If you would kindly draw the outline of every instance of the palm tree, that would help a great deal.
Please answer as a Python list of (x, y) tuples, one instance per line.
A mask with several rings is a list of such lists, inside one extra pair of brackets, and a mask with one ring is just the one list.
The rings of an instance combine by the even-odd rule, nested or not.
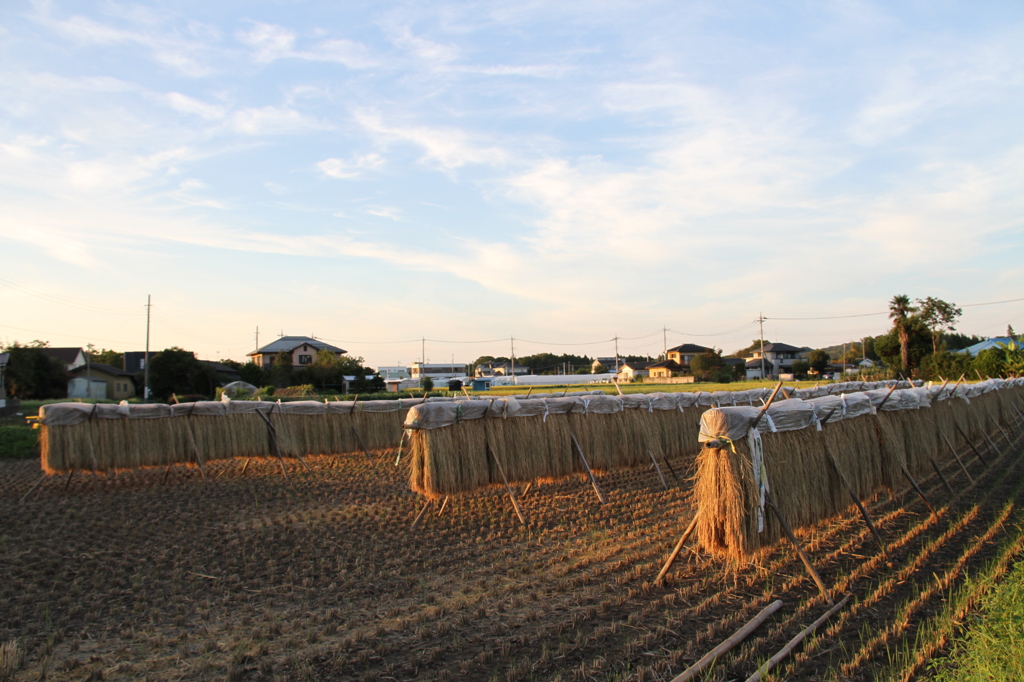
[(909, 334), (907, 328), (908, 319), (917, 309), (912, 305), (908, 296), (904, 295), (895, 295), (889, 304), (890, 315), (889, 316), (893, 321), (899, 337), (901, 352), (901, 363), (903, 372), (906, 373), (909, 365)]

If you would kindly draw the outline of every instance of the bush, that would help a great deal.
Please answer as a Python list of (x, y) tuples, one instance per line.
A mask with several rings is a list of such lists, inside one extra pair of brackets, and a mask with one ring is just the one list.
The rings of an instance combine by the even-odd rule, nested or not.
[(290, 386), (283, 388), (276, 389), (274, 392), (275, 397), (314, 397), (318, 394), (312, 384), (304, 384), (302, 385)]
[(38, 443), (38, 432), (26, 426), (0, 426), (0, 459), (29, 459), (39, 456)]

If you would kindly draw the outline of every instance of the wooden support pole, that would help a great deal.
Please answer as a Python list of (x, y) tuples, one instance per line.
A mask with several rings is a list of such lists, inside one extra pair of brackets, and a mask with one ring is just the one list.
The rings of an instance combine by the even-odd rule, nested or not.
[(671, 682), (686, 682), (697, 677), (705, 668), (712, 664), (723, 654), (728, 652), (743, 641), (770, 616), (781, 608), (784, 603), (780, 600), (775, 600), (767, 606), (754, 618), (728, 638), (705, 655), (681, 674), (674, 678)]
[(244, 463), (240, 475), (244, 475), (248, 467), (251, 460), (251, 458), (247, 458)]
[(863, 519), (879, 545), (886, 560), (890, 559), (889, 553), (868, 512), (839, 466), (837, 462), (829, 449), (823, 443), (823, 449), (827, 458), (833, 469), (837, 474), (846, 488), (850, 496), (858, 508), (861, 514)]
[(978, 449), (970, 440), (961, 428), (955, 423), (954, 426), (971, 448), (979, 460), (985, 465), (987, 465), (987, 462)]
[(994, 452), (997, 458), (1002, 456), (1002, 453), (999, 451), (990, 437), (987, 433), (983, 433), (982, 435), (987, 442), (992, 451)]
[(488, 444), (485, 449), (495, 463), (504, 482), (516, 514), (523, 525), (526, 525), (526, 522), (515, 496), (513, 489), (511, 487), (501, 464)]
[(449, 496), (446, 496), (443, 501), (441, 506), (437, 514), (438, 518), (442, 515), (446, 508), (449, 501)]
[(265, 414), (259, 410), (255, 410), (263, 419), (267, 425), (268, 431), (283, 473), (286, 480), (290, 480), (288, 474), (281, 449), (280, 449), (276, 434), (276, 429), (273, 424)]
[(963, 472), (968, 477), (969, 482), (973, 483), (974, 479), (969, 473), (955, 449), (946, 436), (942, 433), (942, 438)]
[(406, 433), (407, 432), (403, 429), (397, 449), (397, 452), (395, 461), (394, 466), (398, 466), (400, 462), (402, 455), (402, 448)]
[(1006, 440), (1008, 445), (1012, 446), (1012, 440), (1008, 434), (998, 422), (995, 423), (997, 427), (1003, 435)]
[(648, 452), (651, 459), (663, 486), (666, 491), (668, 486), (660, 467), (657, 462), (652, 451), (649, 448)]
[(768, 400), (763, 406), (751, 424), (750, 430), (756, 429), (759, 422), (767, 411), (778, 393), (782, 389), (783, 383), (780, 381), (776, 386)]
[(956, 494), (934, 458), (930, 458), (931, 465), (943, 483), (950, 495), (955, 497)]
[(358, 441), (366, 457), (372, 465), (376, 466), (376, 462), (369, 453), (361, 436), (354, 424), (349, 424)]
[(677, 483), (681, 483), (681, 482), (670, 462), (667, 454), (664, 458), (665, 465), (669, 467), (670, 472)]
[(72, 469), (67, 478), (61, 494), (62, 498), (64, 496), (69, 488), (72, 478), (76, 470)]
[(1016, 406), (1011, 404), (1012, 412), (1010, 413), (1013, 418), (1014, 422), (1014, 426), (1020, 431), (1024, 427), (1024, 417), (1020, 417), (1020, 413)]
[(525, 498), (527, 494), (528, 494), (532, 487), (533, 483), (531, 480), (530, 482), (528, 482), (520, 496), (521, 498)]
[(936, 511), (927, 498), (917, 483), (905, 466), (901, 466), (903, 472), (908, 481), (910, 482), (913, 488), (922, 501), (929, 510), (933, 516), (936, 515)]
[(571, 439), (582, 461), (591, 481), (594, 490), (598, 498), (600, 504), (605, 504), (606, 501), (599, 488), (596, 479), (578, 442), (574, 434), (570, 433)]
[(820, 576), (814, 568), (809, 559), (803, 550), (789, 525), (784, 518), (775, 504), (769, 491), (765, 488), (765, 499), (767, 504), (772, 510), (788, 538), (794, 546), (802, 562), (830, 606), (834, 604)]
[(426, 513), (429, 507), (432, 503), (433, 500), (427, 499), (424, 505), (421, 510), (415, 518), (411, 525), (410, 530), (415, 530), (418, 525)]
[(162, 485), (165, 485), (171, 469), (172, 465), (168, 465), (165, 470), (165, 472), (162, 481)]
[[(19, 501), (19, 504), (24, 502), (43, 482), (47, 476), (44, 472), (30, 488), (22, 497)], [(69, 475), (69, 481), (70, 479), (70, 473)], [(71, 473), (73, 473), (73, 469)]]
[(698, 521), (698, 512), (691, 521), (663, 566), (656, 579), (654, 584), (659, 587), (663, 585), (664, 579), (683, 547), (685, 543), (695, 529)]
[(620, 397), (624, 395), (619, 384), (617, 380), (613, 382), (617, 390), (618, 394)]
[(807, 636), (814, 633), (818, 627), (847, 604), (853, 595), (848, 595), (792, 639), (778, 652), (761, 666), (745, 682), (758, 682), (774, 667), (791, 653)]

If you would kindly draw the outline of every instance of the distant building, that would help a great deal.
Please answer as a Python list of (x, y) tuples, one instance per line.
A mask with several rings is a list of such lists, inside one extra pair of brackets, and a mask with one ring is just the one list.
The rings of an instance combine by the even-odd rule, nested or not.
[(604, 367), (606, 373), (616, 373), (620, 372), (625, 361), (623, 358), (611, 356), (609, 357), (596, 357), (591, 366), (591, 373), (598, 373), (599, 366)]
[(410, 368), (406, 366), (378, 366), (378, 374), (387, 381), (393, 379), (408, 379), (411, 375)]
[(711, 349), (695, 344), (686, 343), (666, 350), (667, 359), (674, 361), (682, 367), (688, 370), (693, 357), (703, 354)]
[(764, 369), (762, 374), (762, 349), (756, 348), (751, 356), (746, 358), (746, 371), (747, 379), (777, 377), (782, 374), (791, 374), (793, 361), (806, 358), (809, 353), (809, 349), (796, 347), (783, 343), (773, 343), (765, 345), (763, 349)]
[(678, 375), (678, 373), (684, 371), (685, 368), (676, 361), (670, 359), (650, 364), (647, 368), (650, 378), (670, 378)]
[(246, 355), (265, 370), (270, 370), (277, 355), (282, 352), (291, 355), (293, 367), (306, 367), (314, 362), (318, 351), (327, 350), (339, 357), (343, 356), (347, 351), (311, 337), (301, 336), (284, 336)]
[(411, 368), (411, 378), (418, 380), (427, 377), (433, 379), (443, 379), (460, 378), (468, 376), (469, 372), (469, 365), (464, 363), (429, 363), (413, 362)]
[(649, 361), (635, 362), (637, 361), (628, 361), (623, 363), (618, 375), (618, 380), (622, 382), (631, 382), (637, 378), (650, 376), (650, 372), (649, 368), (653, 363)]
[(95, 398), (115, 400), (126, 400), (135, 396), (136, 392), (132, 374), (116, 367), (100, 363), (90, 363), (70, 370), (71, 378), (68, 383), (68, 398)]
[(530, 369), (522, 364), (514, 364), (510, 361), (502, 361), (500, 362), (482, 363), (475, 368), (474, 375), (478, 377), (512, 376), (513, 372), (517, 376), (526, 375), (530, 373)]
[(976, 356), (982, 351), (994, 348), (999, 349), (1004, 345), (1008, 345), (1011, 341), (1015, 341), (1019, 342), (1019, 340), (1008, 336), (991, 338), (960, 350), (953, 351), (954, 353), (963, 354), (968, 354), (972, 356)]

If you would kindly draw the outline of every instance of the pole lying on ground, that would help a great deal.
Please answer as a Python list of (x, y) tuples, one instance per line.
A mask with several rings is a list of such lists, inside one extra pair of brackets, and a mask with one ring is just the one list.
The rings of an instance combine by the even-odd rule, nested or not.
[(846, 605), (853, 596), (848, 594), (847, 596), (792, 639), (777, 653), (767, 661), (753, 674), (745, 682), (757, 682), (782, 660), (788, 656), (808, 635), (813, 634), (820, 625)]
[(571, 439), (582, 461), (591, 481), (594, 490), (598, 498), (600, 504), (605, 504), (606, 501), (599, 488), (596, 479), (578, 442), (574, 434), (570, 433)]
[[(24, 502), (42, 483), (46, 479), (46, 475), (44, 472), (40, 477), (30, 488), (22, 497), (19, 501), (19, 504)], [(70, 474), (69, 477), (70, 480)]]
[(421, 510), (415, 518), (411, 525), (410, 530), (415, 530), (415, 529), (425, 515), (429, 507), (432, 503), (431, 499), (427, 499), (424, 505)]
[(749, 622), (724, 641), (709, 652), (678, 676), (673, 678), (672, 682), (685, 682), (698, 676), (701, 671), (716, 661), (718, 657), (729, 651), (740, 643), (770, 616), (781, 608), (783, 604), (781, 600), (775, 600), (767, 606)]
[(677, 543), (673, 551), (663, 566), (656, 579), (654, 584), (659, 587), (663, 586), (664, 579), (680, 552), (685, 543), (696, 527), (698, 520), (699, 511), (692, 520)]
[(969, 473), (961, 459), (953, 446), (945, 435), (946, 434), (941, 434), (944, 441), (963, 472), (967, 477), (969, 482), (973, 483), (974, 479)]

